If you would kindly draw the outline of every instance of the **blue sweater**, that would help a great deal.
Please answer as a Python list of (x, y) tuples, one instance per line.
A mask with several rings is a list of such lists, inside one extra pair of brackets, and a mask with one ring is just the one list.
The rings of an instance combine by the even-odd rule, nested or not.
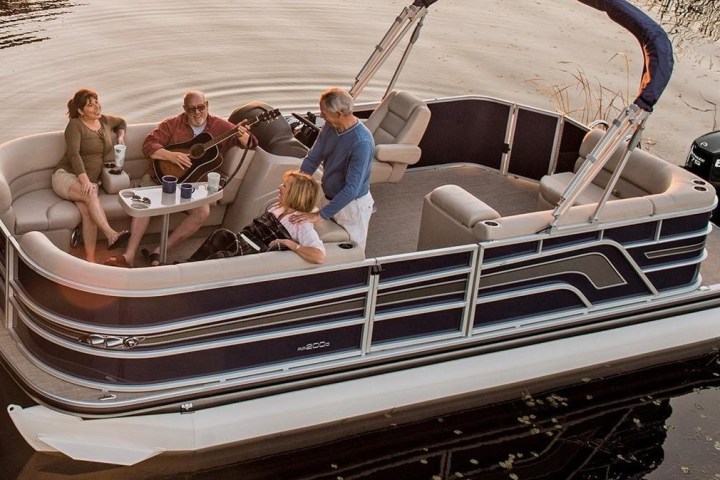
[(323, 171), (321, 184), (325, 195), (332, 200), (320, 210), (320, 216), (325, 219), (330, 218), (352, 201), (369, 193), (371, 164), (374, 154), (374, 141), (372, 135), (362, 122), (358, 121), (354, 126), (339, 134), (330, 124), (325, 124), (321, 130), (316, 141), (302, 162), (300, 170), (312, 175), (322, 163)]

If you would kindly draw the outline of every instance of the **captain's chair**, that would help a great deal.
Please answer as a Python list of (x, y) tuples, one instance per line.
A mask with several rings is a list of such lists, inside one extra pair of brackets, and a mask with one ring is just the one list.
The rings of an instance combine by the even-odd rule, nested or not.
[(418, 162), (421, 155), (421, 150), (418, 145), (428, 125), (431, 114), (430, 110), (424, 101), (406, 92), (394, 91), (386, 96), (365, 122), (365, 126), (372, 132), (376, 146), (371, 175), (371, 183), (399, 182), (408, 166)]

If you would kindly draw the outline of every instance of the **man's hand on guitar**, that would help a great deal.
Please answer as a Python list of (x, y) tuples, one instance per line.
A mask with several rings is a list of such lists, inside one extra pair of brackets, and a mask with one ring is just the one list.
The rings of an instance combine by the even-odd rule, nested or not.
[(242, 145), (246, 147), (250, 136), (250, 130), (244, 126), (249, 123), (247, 119), (243, 119), (237, 126), (237, 136)]
[(164, 160), (168, 161), (184, 169), (189, 169), (192, 165), (192, 161), (187, 153), (179, 152), (167, 151)]

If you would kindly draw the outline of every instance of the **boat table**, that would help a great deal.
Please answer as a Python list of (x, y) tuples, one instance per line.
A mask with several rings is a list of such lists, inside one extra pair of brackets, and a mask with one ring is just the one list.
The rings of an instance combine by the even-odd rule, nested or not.
[(220, 200), (223, 195), (223, 189), (213, 192), (208, 191), (206, 182), (191, 183), (196, 188), (190, 199), (180, 198), (180, 184), (178, 184), (175, 193), (171, 194), (163, 193), (161, 185), (153, 186), (128, 188), (121, 190), (118, 194), (118, 200), (127, 214), (133, 217), (139, 217), (162, 216), (162, 226), (160, 242), (160, 264), (166, 263), (167, 253), (167, 243), (170, 214), (189, 210), (205, 204), (209, 204)]

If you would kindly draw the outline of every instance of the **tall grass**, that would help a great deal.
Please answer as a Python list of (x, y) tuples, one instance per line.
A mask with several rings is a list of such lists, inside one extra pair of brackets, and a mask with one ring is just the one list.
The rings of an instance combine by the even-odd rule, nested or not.
[(556, 110), (563, 115), (569, 116), (586, 125), (599, 120), (609, 121), (617, 117), (630, 102), (630, 80), (629, 63), (626, 53), (616, 53), (610, 60), (620, 57), (624, 59), (626, 78), (625, 92), (604, 86), (599, 79), (589, 77), (581, 66), (576, 66), (576, 71), (560, 70), (570, 75), (572, 81), (565, 84), (551, 84), (541, 79), (533, 79), (528, 81), (540, 91), (550, 95), (554, 102)]

